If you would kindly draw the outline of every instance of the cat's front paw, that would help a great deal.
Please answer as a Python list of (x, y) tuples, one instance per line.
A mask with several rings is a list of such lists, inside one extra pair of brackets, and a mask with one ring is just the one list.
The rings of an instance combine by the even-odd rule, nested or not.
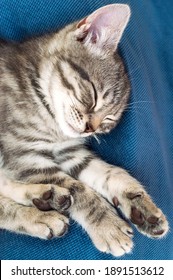
[(22, 213), (20, 223), (18, 227), (18, 231), (21, 233), (27, 234), (32, 236), (37, 237), (44, 239), (51, 239), (54, 237), (60, 237), (67, 233), (69, 221), (68, 218), (61, 214), (56, 211), (53, 211), (43, 212), (33, 207), (25, 207), (27, 208), (22, 208)]
[(54, 209), (60, 212), (63, 212), (68, 210), (69, 208), (73, 203), (73, 198), (69, 190), (55, 185), (47, 185), (47, 187), (48, 189), (43, 192), (40, 193), (39, 196), (32, 199), (33, 204), (40, 210), (44, 211), (48, 211), (49, 210)]
[(92, 225), (88, 230), (90, 236), (97, 249), (103, 252), (112, 254), (114, 256), (118, 257), (130, 252), (131, 252), (133, 245), (132, 239), (131, 239), (133, 236), (133, 232), (131, 228), (127, 223), (114, 213), (110, 211), (108, 211), (104, 218), (98, 225)]
[(135, 223), (135, 225), (140, 232), (148, 236), (149, 237), (156, 238), (160, 238), (164, 236), (168, 232), (169, 228), (166, 218), (162, 212), (153, 202), (149, 195), (142, 189), (135, 184), (134, 183), (134, 187), (127, 188), (118, 199), (116, 196), (113, 199), (114, 204), (117, 206), (119, 205), (120, 208), (127, 218), (129, 218), (134, 225)]

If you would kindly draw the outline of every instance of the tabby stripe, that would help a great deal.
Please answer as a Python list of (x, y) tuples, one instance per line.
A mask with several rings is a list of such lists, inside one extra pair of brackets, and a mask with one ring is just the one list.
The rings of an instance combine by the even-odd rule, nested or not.
[(81, 101), (78, 97), (76, 93), (75, 89), (71, 83), (69, 83), (69, 82), (65, 77), (62, 69), (60, 65), (57, 64), (57, 68), (60, 75), (61, 81), (63, 85), (67, 88), (72, 91), (76, 99), (81, 103)]
[(90, 223), (94, 224), (95, 226), (99, 226), (99, 225), (104, 218), (105, 218), (106, 214), (106, 213), (105, 209), (101, 209), (99, 208), (98, 210), (98, 204), (97, 207), (95, 210), (94, 214), (93, 215), (93, 211), (92, 207), (91, 210), (88, 215), (89, 220), (90, 218)]
[(74, 62), (69, 59), (66, 59), (66, 60), (74, 71), (78, 73), (81, 78), (90, 82), (90, 79), (88, 74), (82, 67), (78, 65)]
[[(90, 81), (90, 78), (88, 74), (82, 67), (78, 65), (74, 62), (69, 59), (67, 59), (67, 61), (74, 71), (78, 73), (80, 77), (84, 80), (86, 80), (91, 83), (92, 86), (94, 91), (94, 96), (95, 106), (97, 103), (97, 92), (93, 82)], [(82, 80), (79, 84), (79, 86), (83, 92), (82, 86), (84, 88), (87, 93), (88, 89), (84, 83), (82, 85)], [(84, 97), (86, 96), (82, 96), (82, 102), (83, 103), (88, 103), (88, 100)], [(80, 103), (81, 101), (81, 100), (80, 100), (75, 96), (78, 100)], [(94, 108), (93, 106), (92, 110)]]
[(29, 73), (31, 84), (34, 89), (36, 94), (37, 94), (37, 96), (41, 102), (42, 104), (46, 109), (53, 119), (55, 118), (55, 116), (51, 109), (49, 105), (45, 100), (44, 98), (46, 97), (41, 93), (41, 89), (39, 84), (37, 80), (39, 78), (38, 76), (36, 80), (35, 76), (34, 78), (32, 73)]
[(44, 98), (44, 95), (36, 88), (35, 87), (35, 91), (40, 100), (42, 104), (46, 109), (53, 119), (55, 118), (55, 116), (50, 107), (49, 104), (48, 105)]
[(1, 141), (0, 142), (0, 150), (1, 154), (3, 151), (3, 145)]
[(53, 151), (47, 150), (38, 150), (40, 151), (36, 150), (33, 150), (33, 152), (37, 155), (39, 155), (43, 157), (51, 160), (54, 161), (54, 156), (52, 152)]
[(25, 78), (23, 72), (23, 65), (21, 65), (20, 60), (20, 58), (18, 58), (18, 64), (17, 64), (11, 59), (7, 65), (6, 66), (7, 70), (14, 76), (15, 76), (16, 81), (16, 85), (18, 85), (21, 91), (21, 92), (25, 92), (29, 89), (28, 88), (26, 85)]
[[(28, 120), (23, 122), (23, 119), (17, 120), (19, 119), (13, 119), (13, 120), (10, 125), (9, 128), (12, 133), (13, 131), (13, 134), (17, 134), (18, 133), (20, 137), (21, 131), (22, 129), (22, 133), (23, 131), (25, 136), (26, 134), (26, 130), (30, 132), (34, 132), (35, 131), (40, 132), (45, 134), (45, 136), (47, 136), (50, 134), (43, 132), (45, 131), (40, 130), (38, 125), (35, 123), (31, 122)], [(15, 131), (15, 128), (21, 129), (19, 131), (19, 133), (17, 129)], [(23, 139), (23, 136), (22, 137)]]
[(66, 155), (67, 156), (61, 158), (57, 158), (53, 161), (57, 164), (60, 165), (67, 161), (75, 159), (75, 156)]
[(71, 91), (75, 92), (75, 90), (72, 84), (68, 83), (70, 82), (65, 78), (62, 68), (61, 67), (57, 62), (56, 67), (60, 75), (61, 80), (64, 86), (70, 90), (73, 90)]
[(58, 185), (62, 187), (66, 184), (63, 183), (66, 181), (66, 178), (58, 178), (57, 175), (54, 177), (39, 181), (37, 181), (37, 183), (42, 184), (54, 184)]
[(18, 174), (20, 175), (17, 176), (17, 180), (21, 181), (26, 180), (28, 177), (32, 177), (34, 175), (45, 175), (49, 176), (50, 175), (56, 174), (61, 170), (56, 166), (52, 166), (54, 167), (44, 168), (35, 168), (24, 170)]
[(85, 157), (82, 162), (75, 166), (71, 168), (68, 172), (73, 178), (78, 179), (79, 176), (83, 169), (85, 169), (93, 159), (94, 157), (90, 155), (86, 157)]
[[(104, 99), (110, 94), (110, 90), (107, 90), (102, 97)], [(114, 95), (114, 97), (115, 97), (115, 96)]]
[(82, 148), (83, 148), (83, 145), (82, 144), (77, 146), (75, 145), (76, 146), (71, 146), (63, 149), (59, 151), (58, 150), (58, 155), (60, 155), (72, 153), (78, 151)]
[(31, 122), (28, 120), (23, 122), (23, 119), (21, 119), (19, 120), (14, 118), (11, 123), (12, 125), (10, 126), (20, 128), (25, 130), (26, 132), (26, 129), (32, 128), (36, 130), (37, 130), (39, 129), (37, 125), (36, 124), (36, 123)]
[[(30, 122), (28, 120), (27, 124), (26, 122), (22, 122), (14, 119), (8, 129), (9, 132), (15, 136), (16, 136), (17, 139), (22, 140), (28, 139), (28, 141), (34, 142), (34, 141), (36, 142), (37, 140), (34, 139), (38, 139), (38, 141), (43, 141), (46, 142), (53, 143), (53, 141), (49, 139), (46, 138), (50, 136), (46, 131), (44, 131), (40, 130), (39, 126), (36, 125), (36, 123)], [(40, 133), (43, 137), (47, 137), (45, 138), (35, 138), (34, 133), (35, 131)], [(33, 136), (33, 137), (26, 135), (26, 129), (29, 133), (32, 132)], [(20, 130), (15, 129), (15, 128), (19, 128)], [(22, 134), (21, 132), (22, 129)]]
[[(9, 136), (9, 140), (10, 138), (10, 136), (14, 136), (17, 141), (21, 142), (21, 144), (25, 142), (28, 145), (29, 142), (31, 144), (41, 142), (47, 144), (47, 143), (51, 144), (55, 143), (51, 140), (47, 139), (43, 138), (44, 139), (40, 138), (36, 138), (34, 135), (33, 137), (21, 134), (21, 132), (16, 130), (13, 130), (10, 126), (10, 128), (7, 135)], [(26, 135), (26, 131), (25, 129), (25, 133)]]
[(53, 140), (51, 140), (43, 138), (36, 138), (33, 136), (34, 137), (27, 136), (23, 136), (22, 139), (27, 142), (41, 142), (50, 143), (54, 143)]
[(20, 157), (22, 156), (26, 156), (30, 154), (32, 154), (36, 156), (39, 156), (44, 158), (49, 159), (53, 161), (54, 161), (54, 157), (52, 151), (48, 150), (41, 150), (31, 149), (28, 149), (24, 150), (17, 150), (16, 152), (16, 150), (12, 153)]

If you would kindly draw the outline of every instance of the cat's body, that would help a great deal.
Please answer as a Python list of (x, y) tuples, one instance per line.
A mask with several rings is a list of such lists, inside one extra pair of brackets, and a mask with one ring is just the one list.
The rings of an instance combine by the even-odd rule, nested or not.
[[(127, 5), (110, 5), (97, 11), (77, 24), (72, 24), (56, 33), (47, 35), (18, 44), (0, 42), (0, 162), (1, 166), (0, 177), (0, 227), (45, 238), (60, 236), (66, 232), (68, 221), (64, 214), (65, 210), (86, 229), (97, 248), (102, 251), (109, 252), (116, 256), (131, 251), (132, 245), (131, 237), (132, 231), (129, 225), (118, 216), (116, 211), (102, 196), (115, 205), (120, 207), (124, 214), (137, 226), (140, 231), (149, 236), (159, 237), (164, 235), (168, 229), (168, 224), (163, 214), (153, 203), (140, 184), (125, 171), (117, 167), (110, 166), (99, 159), (85, 147), (85, 137), (97, 133), (109, 132), (118, 122), (127, 103), (130, 90), (129, 82), (122, 61), (115, 50), (129, 18), (130, 11)], [(105, 24), (105, 18), (110, 21), (110, 25)], [(117, 19), (113, 17), (116, 12)]]

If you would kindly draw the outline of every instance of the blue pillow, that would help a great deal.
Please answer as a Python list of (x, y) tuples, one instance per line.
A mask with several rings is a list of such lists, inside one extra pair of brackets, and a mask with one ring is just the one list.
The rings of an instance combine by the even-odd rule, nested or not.
[[(109, 163), (124, 167), (144, 185), (149, 193), (168, 218), (171, 228), (173, 228), (173, 151), (173, 68), (172, 64), (173, 58), (173, 43), (172, 39), (173, 21), (173, 13), (171, 13), (172, 0), (163, 1), (159, 0), (142, 1), (126, 0), (125, 2), (131, 6), (132, 14), (131, 19), (119, 46), (119, 51), (123, 57), (131, 80), (132, 88), (130, 103), (119, 125), (108, 135), (100, 137), (100, 146), (93, 138), (90, 142), (91, 147), (105, 160)], [(0, 0), (0, 38), (19, 40), (38, 34), (53, 30), (75, 20), (85, 16), (103, 5), (114, 3), (124, 3), (124, 1), (90, 0), (81, 1), (75, 0), (17, 0)], [(100, 259), (116, 259), (110, 255), (99, 252), (92, 244), (91, 240), (80, 226), (72, 221), (69, 232), (66, 236), (48, 241), (8, 232), (0, 229), (0, 259)], [(121, 257), (121, 259), (143, 260), (154, 259), (173, 259), (173, 236), (170, 232), (165, 238), (158, 240), (149, 239), (135, 231), (134, 239), (135, 245), (133, 253)]]

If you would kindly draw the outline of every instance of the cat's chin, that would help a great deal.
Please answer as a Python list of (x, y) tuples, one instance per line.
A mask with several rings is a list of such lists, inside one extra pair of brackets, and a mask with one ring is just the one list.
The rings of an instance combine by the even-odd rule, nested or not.
[(64, 134), (65, 135), (71, 138), (77, 138), (81, 137), (80, 133), (75, 130), (71, 125), (66, 122), (66, 124), (67, 125), (63, 126), (62, 130)]
[(82, 132), (76, 131), (78, 130), (74, 128), (69, 122), (66, 116), (66, 115), (62, 109), (60, 116), (59, 114), (59, 125), (61, 130), (64, 135), (65, 136), (71, 138), (85, 138), (89, 136), (93, 135), (93, 132)]
[(77, 131), (66, 121), (66, 123), (63, 127), (62, 130), (64, 134), (65, 135), (71, 138), (85, 138), (90, 136), (94, 134), (92, 132), (90, 133), (81, 133)]

